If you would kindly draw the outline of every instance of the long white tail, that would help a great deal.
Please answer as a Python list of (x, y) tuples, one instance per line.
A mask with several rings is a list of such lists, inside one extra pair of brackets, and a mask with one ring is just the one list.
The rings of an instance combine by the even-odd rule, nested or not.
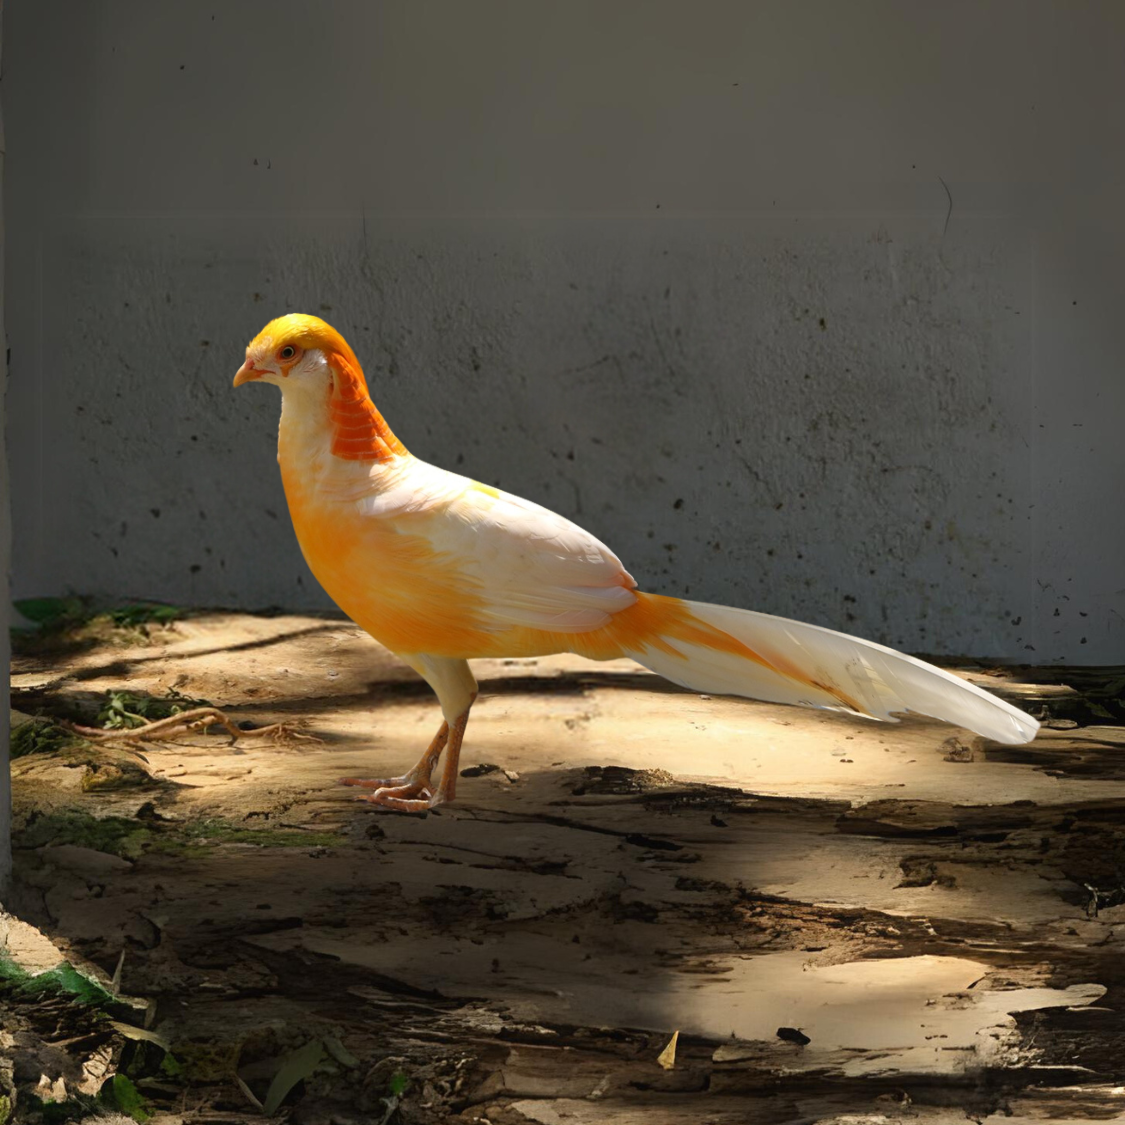
[(628, 655), (654, 672), (691, 690), (844, 711), (876, 719), (895, 721), (892, 713), (911, 711), (960, 725), (1001, 743), (1020, 744), (1033, 740), (1039, 725), (1036, 720), (1005, 701), (948, 672), (884, 646), (816, 626), (743, 609), (643, 595), (646, 600), (663, 603), (656, 617), (668, 620), (667, 631), (658, 626), (652, 634), (635, 636), (624, 647)]

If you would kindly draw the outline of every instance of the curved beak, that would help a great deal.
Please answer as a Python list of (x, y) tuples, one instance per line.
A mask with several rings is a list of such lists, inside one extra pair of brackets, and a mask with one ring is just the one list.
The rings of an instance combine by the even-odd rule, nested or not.
[(233, 387), (238, 387), (247, 382), (260, 379), (265, 372), (255, 368), (253, 360), (248, 358), (235, 375), (233, 382)]

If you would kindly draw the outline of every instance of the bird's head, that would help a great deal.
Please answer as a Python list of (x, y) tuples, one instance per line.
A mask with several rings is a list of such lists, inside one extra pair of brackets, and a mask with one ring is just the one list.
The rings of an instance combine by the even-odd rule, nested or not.
[(245, 362), (235, 376), (233, 385), (237, 387), (252, 380), (271, 383), (285, 390), (291, 388), (332, 390), (342, 377), (363, 382), (361, 369), (352, 350), (340, 333), (318, 317), (292, 312), (269, 322), (247, 346)]
[[(336, 330), (314, 315), (291, 313), (269, 322), (247, 346), (245, 362), (234, 377), (234, 387), (253, 381), (267, 382), (279, 386), (294, 408), (293, 414), (303, 417), (308, 427), (327, 436), (331, 453), (342, 460), (380, 462), (406, 453), (405, 447), (394, 435), (370, 399), (363, 373), (352, 349)], [(281, 428), (285, 429), (286, 412), (283, 407)]]

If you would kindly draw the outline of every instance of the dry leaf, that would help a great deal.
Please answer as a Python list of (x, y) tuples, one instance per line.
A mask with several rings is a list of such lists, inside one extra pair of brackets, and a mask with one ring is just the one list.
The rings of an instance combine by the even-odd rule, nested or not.
[(674, 1068), (675, 1064), (676, 1050), (679, 1032), (677, 1030), (673, 1032), (671, 1039), (656, 1059), (657, 1064), (665, 1070), (670, 1070)]
[(130, 1040), (151, 1042), (166, 1052), (171, 1050), (169, 1042), (162, 1036), (157, 1033), (147, 1029), (141, 1028), (115, 1020), (108, 1020), (109, 1024), (122, 1035)]
[(324, 1035), (322, 1039), (324, 1047), (335, 1060), (348, 1069), (354, 1069), (360, 1066), (360, 1061), (346, 1049), (339, 1039), (330, 1035)]

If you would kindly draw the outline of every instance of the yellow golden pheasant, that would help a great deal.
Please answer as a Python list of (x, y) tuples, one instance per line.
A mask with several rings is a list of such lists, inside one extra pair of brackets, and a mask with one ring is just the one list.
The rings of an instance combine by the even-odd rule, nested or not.
[[(576, 524), (534, 503), (419, 460), (406, 451), (374, 405), (355, 354), (340, 334), (316, 316), (293, 313), (271, 321), (251, 342), (233, 384), (271, 382), (283, 391), (277, 456), (294, 529), (308, 566), (345, 614), (422, 676), (436, 693), (445, 720), (419, 761), (402, 777), (376, 780), (344, 779), (344, 783), (374, 790), (366, 799), (377, 805), (416, 813), (454, 799), (461, 743), (477, 689), (468, 658), (525, 657), (571, 652), (598, 660), (627, 657), (692, 690), (843, 711), (875, 719), (892, 719), (892, 713), (911, 711), (957, 724), (1002, 743), (1024, 743), (1034, 738), (1038, 722), (1009, 704), (941, 669), (891, 649), (827, 629), (751, 611), (644, 593), (611, 550)], [(436, 787), (431, 778), (444, 751), (445, 757)]]

